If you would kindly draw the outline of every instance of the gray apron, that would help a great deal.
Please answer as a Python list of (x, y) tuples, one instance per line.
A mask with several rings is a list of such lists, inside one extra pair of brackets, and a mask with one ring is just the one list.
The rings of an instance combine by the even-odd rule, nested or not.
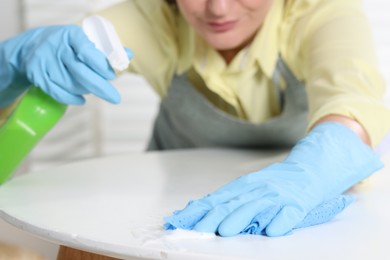
[[(304, 84), (297, 79), (283, 61), (279, 57), (273, 77), (273, 83), (275, 91), (279, 97), (282, 111), (279, 115), (258, 124), (251, 123), (231, 115), (217, 108), (192, 85), (185, 75), (175, 76), (165, 98), (160, 105), (160, 109), (155, 121), (151, 139), (147, 150), (158, 150), (192, 148), (209, 147), (254, 148), (287, 147), (291, 147), (304, 136), (307, 125), (307, 97)], [(281, 80), (282, 76), (286, 87), (283, 94), (280, 87)]]

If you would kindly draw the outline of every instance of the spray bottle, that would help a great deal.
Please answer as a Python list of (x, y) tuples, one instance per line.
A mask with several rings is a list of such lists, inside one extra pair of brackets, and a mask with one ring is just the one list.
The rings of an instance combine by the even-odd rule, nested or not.
[[(0, 129), (0, 185), (9, 179), (18, 167), (42, 138), (49, 132), (65, 113), (67, 106), (56, 101), (45, 93), (38, 87), (31, 87), (25, 95), (11, 115)], [(129, 59), (123, 46), (112, 24), (107, 20), (99, 16), (90, 16), (83, 20), (82, 25), (83, 30), (89, 38), (99, 50), (103, 52), (114, 69), (121, 71), (127, 68), (129, 64)]]

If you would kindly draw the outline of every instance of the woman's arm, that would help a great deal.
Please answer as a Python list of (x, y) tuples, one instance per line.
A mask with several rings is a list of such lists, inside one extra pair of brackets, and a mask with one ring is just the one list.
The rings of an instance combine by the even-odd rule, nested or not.
[[(129, 71), (142, 75), (154, 89), (161, 98), (165, 96), (172, 77), (176, 71), (178, 62), (180, 49), (177, 45), (178, 31), (178, 26), (174, 13), (164, 1), (155, 1), (134, 0), (127, 1), (98, 12), (96, 14), (104, 17), (112, 23), (121, 39), (124, 46), (132, 50), (135, 56), (129, 67)], [(187, 44), (185, 47), (186, 52), (192, 47)]]
[(306, 32), (301, 34), (300, 57), (304, 57), (300, 66), (306, 85), (309, 104), (309, 129), (320, 122), (329, 121), (334, 121), (344, 124), (357, 133), (364, 143), (374, 147), (380, 143), (383, 138), (390, 130), (390, 120), (382, 120), (390, 116), (390, 111), (384, 104), (385, 83), (378, 66), (375, 47), (372, 37), (371, 27), (359, 3), (354, 1), (323, 1), (305, 18), (296, 25), (296, 32), (293, 36), (299, 32)]

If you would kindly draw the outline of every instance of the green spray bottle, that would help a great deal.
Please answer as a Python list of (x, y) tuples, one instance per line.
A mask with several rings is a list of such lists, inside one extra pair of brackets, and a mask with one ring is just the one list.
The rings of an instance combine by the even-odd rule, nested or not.
[(32, 87), (19, 103), (15, 110), (0, 129), (0, 184), (6, 181), (18, 167), (30, 152), (48, 131), (56, 124), (66, 111), (66, 105), (59, 103), (43, 92), (40, 88)]
[[(66, 111), (67, 105), (59, 103), (45, 93), (38, 87), (31, 87), (6, 122), (0, 129), (0, 185), (8, 180), (31, 151), (44, 136), (59, 121)], [(129, 58), (112, 24), (107, 20), (99, 16), (90, 16), (83, 20), (82, 28), (88, 37), (95, 45), (100, 50), (104, 53), (113, 68), (119, 72), (127, 68), (129, 64)]]

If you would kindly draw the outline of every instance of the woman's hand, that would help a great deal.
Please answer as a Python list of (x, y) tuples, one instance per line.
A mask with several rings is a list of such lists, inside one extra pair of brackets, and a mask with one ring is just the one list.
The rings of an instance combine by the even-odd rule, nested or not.
[(205, 197), (188, 204), (186, 208), (178, 212), (173, 216), (165, 219), (172, 226), (206, 232), (213, 232), (225, 236), (235, 235), (246, 229), (252, 222), (254, 218), (261, 218), (266, 216), (271, 220), (263, 227), (265, 235), (272, 236), (279, 236), (284, 235), (300, 225), (307, 215), (315, 208), (339, 196), (348, 189), (369, 176), (383, 166), (377, 155), (349, 128), (339, 123), (324, 122), (319, 124), (304, 138), (294, 147), (288, 157), (282, 162), (273, 164), (259, 171), (241, 177)]
[(94, 45), (87, 37), (78, 25), (66, 25), (64, 26), (52, 26), (35, 28), (0, 43), (0, 107), (5, 107), (11, 103), (31, 85), (39, 86), (45, 92), (58, 101), (65, 104), (83, 104), (85, 100), (83, 95), (91, 93), (111, 103), (120, 103), (120, 95), (108, 81), (114, 79), (115, 74), (104, 55)]

